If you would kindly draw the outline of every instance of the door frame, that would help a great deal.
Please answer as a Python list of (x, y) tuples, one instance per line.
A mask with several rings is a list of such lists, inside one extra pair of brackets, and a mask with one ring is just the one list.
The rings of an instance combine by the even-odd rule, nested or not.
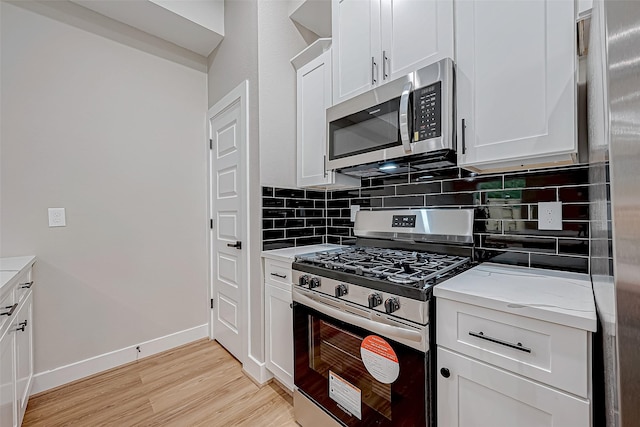
[[(242, 152), (240, 157), (242, 170), (240, 176), (241, 182), (239, 187), (244, 194), (240, 195), (241, 205), (240, 238), (242, 242), (242, 255), (244, 268), (240, 268), (240, 284), (239, 291), (241, 295), (240, 300), (242, 316), (239, 320), (241, 341), (241, 357), (240, 362), (244, 365), (248, 357), (249, 329), (249, 289), (250, 267), (249, 256), (251, 248), (249, 237), (249, 165), (249, 99), (249, 80), (244, 80), (209, 109), (207, 116), (208, 140), (212, 139), (211, 120), (238, 102), (240, 106), (240, 123), (238, 128), (242, 133), (239, 139), (243, 142)], [(207, 241), (209, 268), (208, 275), (208, 302), (214, 298), (214, 281), (215, 265), (213, 257), (215, 240), (212, 234), (217, 231), (217, 220), (213, 228), (207, 223)], [(213, 149), (207, 140), (208, 163), (207, 168), (208, 175), (207, 196), (208, 218), (214, 220), (214, 215), (212, 191), (214, 187)], [(215, 304), (213, 309), (209, 309), (209, 339), (215, 339), (214, 317), (218, 308)]]

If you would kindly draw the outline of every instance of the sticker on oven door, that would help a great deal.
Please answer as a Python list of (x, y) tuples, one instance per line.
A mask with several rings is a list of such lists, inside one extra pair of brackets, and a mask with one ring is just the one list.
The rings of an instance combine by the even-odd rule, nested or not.
[(338, 403), (338, 406), (343, 410), (351, 415), (356, 417), (360, 420), (362, 419), (361, 410), (361, 390), (348, 382), (333, 372), (329, 370), (329, 397)]
[(369, 373), (378, 381), (385, 384), (389, 384), (393, 382), (398, 378), (400, 369), (397, 356), (390, 344), (380, 337), (373, 335), (369, 335), (362, 342), (360, 350), (362, 361)]

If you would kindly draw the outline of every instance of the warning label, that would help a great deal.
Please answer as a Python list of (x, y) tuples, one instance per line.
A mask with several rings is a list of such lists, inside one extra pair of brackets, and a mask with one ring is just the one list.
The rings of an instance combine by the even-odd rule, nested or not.
[(329, 370), (329, 397), (338, 403), (338, 406), (343, 410), (349, 414), (356, 417), (360, 420), (362, 419), (361, 408), (361, 390), (348, 382), (333, 372)]
[(370, 374), (377, 380), (385, 384), (389, 384), (395, 381), (399, 375), (399, 365), (397, 356), (391, 345), (382, 338), (374, 335), (369, 335), (362, 342), (360, 350), (363, 363)]

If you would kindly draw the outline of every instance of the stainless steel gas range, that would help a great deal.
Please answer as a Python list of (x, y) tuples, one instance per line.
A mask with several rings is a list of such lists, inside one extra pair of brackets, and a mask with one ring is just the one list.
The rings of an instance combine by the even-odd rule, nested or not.
[(412, 210), (364, 211), (357, 213), (354, 231), (358, 238), (355, 246), (303, 255), (296, 257), (293, 267), (295, 385), (294, 402), (296, 421), (305, 427), (336, 425), (361, 426), (432, 426), (435, 420), (433, 396), (435, 389), (432, 359), (434, 344), (434, 307), (432, 293), (433, 286), (471, 267), (473, 262), (473, 209), (416, 209)]

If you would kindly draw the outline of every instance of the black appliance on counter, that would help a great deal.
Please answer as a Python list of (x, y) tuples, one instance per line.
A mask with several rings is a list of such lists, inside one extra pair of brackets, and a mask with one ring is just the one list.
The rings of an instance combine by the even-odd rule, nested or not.
[(473, 209), (416, 209), (412, 210), (362, 211), (357, 214), (354, 231), (358, 239), (355, 246), (297, 256), (293, 265), (293, 274), (295, 383), (294, 406), (296, 420), (304, 427), (336, 425), (359, 426), (435, 426), (434, 403), (435, 384), (433, 359), (435, 343), (433, 286), (471, 267), (473, 263)]

